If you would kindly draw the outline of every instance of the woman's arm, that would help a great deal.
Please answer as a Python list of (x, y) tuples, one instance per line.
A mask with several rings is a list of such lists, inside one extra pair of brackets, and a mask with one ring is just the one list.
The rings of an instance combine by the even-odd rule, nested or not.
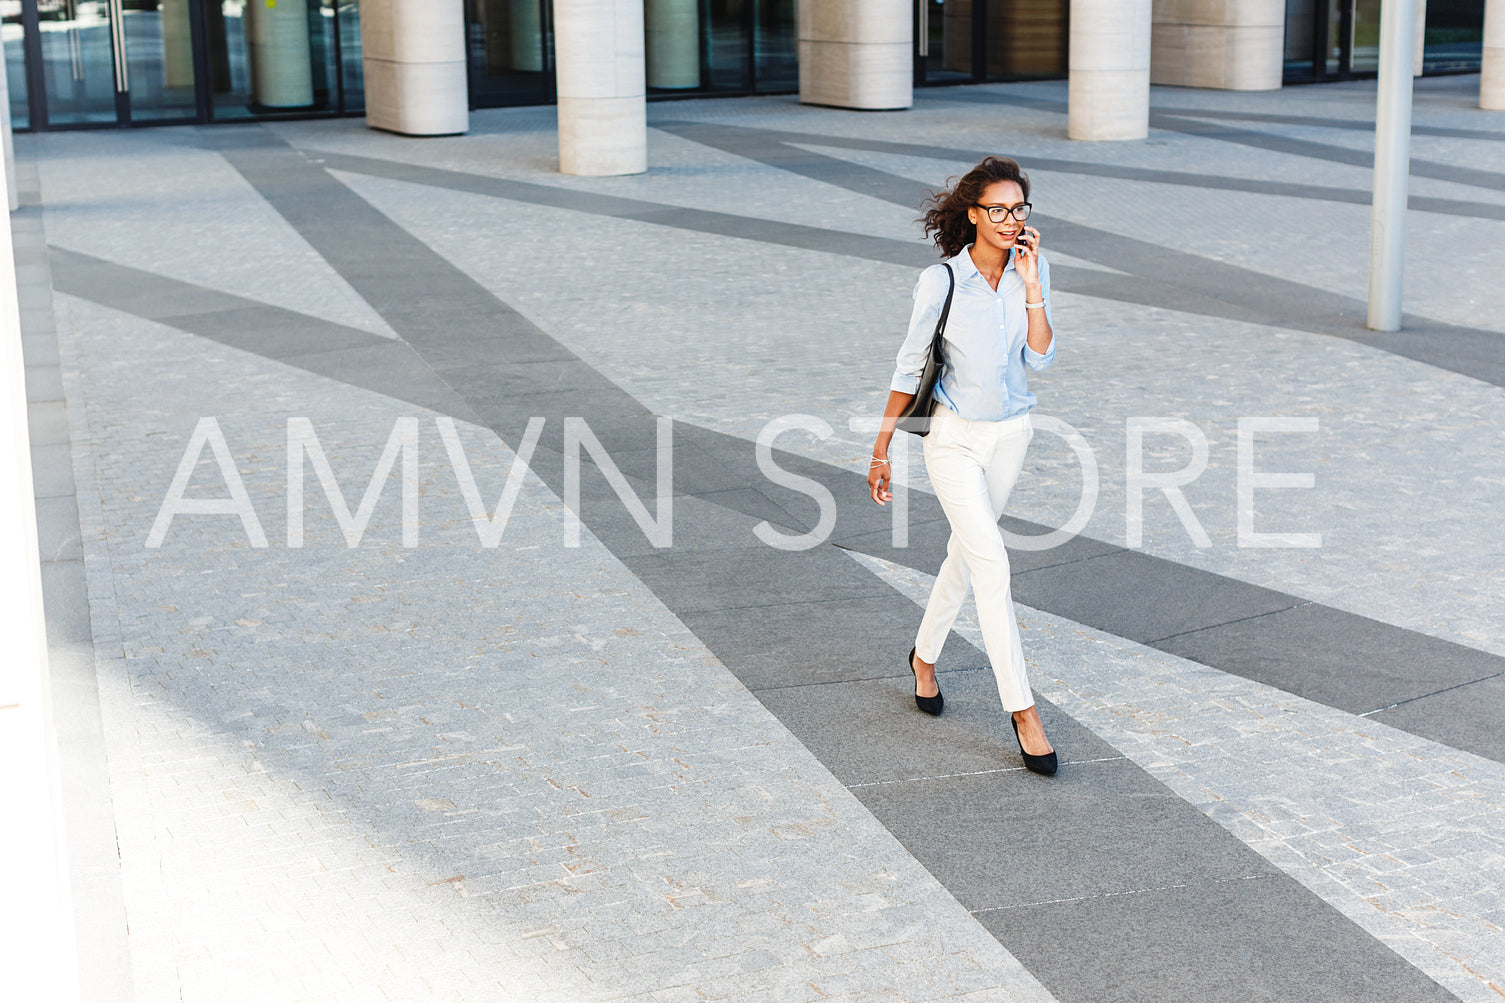
[[(1031, 227), (1025, 229), (1025, 239), (1017, 241), (1014, 262), (1015, 268), (1024, 283), (1028, 325), (1026, 341), (1030, 349), (1040, 355), (1045, 355), (1049, 350), (1054, 337), (1048, 311), (1044, 306), (1046, 299), (1045, 281), (1040, 264), (1039, 251), (1040, 236), (1038, 231)], [(1030, 309), (1028, 304), (1042, 304)]]
[(882, 423), (873, 448), (868, 477), (871, 497), (880, 506), (891, 500), (891, 469), (887, 460), (889, 444), (894, 433), (897, 418), (914, 399), (914, 394), (891, 390)]

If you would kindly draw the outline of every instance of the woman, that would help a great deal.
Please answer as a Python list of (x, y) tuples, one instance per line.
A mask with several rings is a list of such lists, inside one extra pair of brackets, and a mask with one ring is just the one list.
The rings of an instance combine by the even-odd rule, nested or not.
[[(936, 406), (923, 449), (928, 475), (952, 529), (946, 557), (933, 588), (910, 658), (919, 709), (938, 716), (943, 706), (934, 666), (970, 585), (975, 591), (980, 625), (1004, 709), (1009, 711), (1026, 767), (1038, 773), (1053, 774), (1058, 764), (1030, 693), (1010, 590), (1009, 560), (997, 522), (1020, 471), (1032, 430), (1029, 412), (1036, 399), (1026, 388), (1026, 369), (1042, 370), (1052, 363), (1055, 348), (1050, 318), (1048, 265), (1039, 253), (1039, 231), (1025, 225), (1030, 209), (1028, 180), (1014, 160), (990, 156), (949, 189), (932, 195), (922, 221), (954, 273), (954, 294), (943, 338), (944, 369), (935, 391)], [(882, 426), (874, 446), (868, 480), (872, 499), (881, 506), (892, 498), (888, 449), (897, 418), (914, 398), (951, 280), (943, 264), (927, 267), (917, 282), (908, 334), (900, 350)]]

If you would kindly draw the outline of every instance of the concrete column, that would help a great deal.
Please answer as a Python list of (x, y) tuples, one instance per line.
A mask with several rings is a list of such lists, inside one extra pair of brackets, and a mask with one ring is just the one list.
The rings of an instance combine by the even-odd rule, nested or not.
[(249, 0), (245, 8), (247, 20), (245, 28), (251, 66), (253, 102), (269, 108), (305, 108), (313, 103), (313, 88), (306, 0)]
[[(30, 450), (19, 309), (9, 213), (0, 213), (0, 528), (0, 631), (5, 647), (0, 666), (0, 803), (4, 805), (5, 823), (0, 826), (0, 858), (7, 862), (3, 916), (0, 920), (0, 963), (6, 999), (78, 1003), (79, 993), (61, 807), (61, 790), (56, 737), (51, 715), (50, 684)], [(7, 164), (5, 184), (13, 175)]]
[(370, 127), (407, 135), (448, 135), (468, 131), (468, 86), (465, 46), (464, 10), (462, 0), (364, 0), (359, 4), (367, 123)]
[(561, 173), (577, 175), (602, 176), (641, 173), (647, 170), (644, 14), (643, 0), (555, 0), (556, 89)]
[(666, 89), (691, 89), (700, 86), (700, 33), (699, 0), (645, 0), (645, 25), (647, 86)]
[(1152, 0), (1072, 0), (1070, 19), (1068, 136), (1078, 140), (1121, 140), (1145, 138), (1148, 134)]
[(1285, 0), (1153, 0), (1152, 29), (1151, 83), (1237, 90), (1278, 90), (1282, 85)]
[(1489, 110), (1505, 110), (1505, 0), (1486, 0), (1484, 26), (1483, 55), (1480, 82), (1480, 107)]
[(908, 109), (913, 103), (913, 0), (799, 0), (797, 15), (800, 102), (864, 110)]
[(543, 58), (541, 6), (539, 0), (509, 0), (509, 28), (511, 69), (524, 72), (540, 72), (544, 69)]

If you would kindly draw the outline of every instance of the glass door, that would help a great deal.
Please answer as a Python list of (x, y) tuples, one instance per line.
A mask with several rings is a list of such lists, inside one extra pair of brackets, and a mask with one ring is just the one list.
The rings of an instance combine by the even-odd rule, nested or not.
[(356, 109), (362, 108), (357, 0), (0, 0), (18, 6), (25, 86), (18, 89), (29, 98), (28, 121), (34, 128), (216, 121), (345, 111), (347, 91)]
[(221, 120), (337, 110), (340, 84), (338, 62), (340, 18), (336, 17), (335, 3), (318, 0), (207, 0), (204, 6), (213, 120)]
[(119, 24), (115, 42), (124, 53), (120, 84), (126, 97), (128, 121), (157, 121), (192, 120), (198, 117), (194, 49), (189, 0), (109, 0)]
[(114, 123), (120, 119), (125, 105), (116, 98), (124, 93), (123, 67), (116, 65), (113, 55), (119, 26), (118, 0), (28, 0), (23, 10), (23, 20), (33, 22), (37, 30), (28, 33), (39, 58), (46, 123), (53, 124)]
[(1067, 73), (1067, 42), (1068, 6), (1066, 0), (915, 0), (916, 85), (1060, 77)]

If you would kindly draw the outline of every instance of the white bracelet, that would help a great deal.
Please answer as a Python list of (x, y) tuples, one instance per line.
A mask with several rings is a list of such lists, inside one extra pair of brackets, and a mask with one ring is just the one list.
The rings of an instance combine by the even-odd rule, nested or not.
[(1043, 309), (1045, 305), (1043, 300), (1035, 303), (1026, 302), (1025, 305), (1026, 309)]
[(870, 460), (870, 467), (887, 464), (889, 461), (886, 459), (880, 459), (874, 456)]

